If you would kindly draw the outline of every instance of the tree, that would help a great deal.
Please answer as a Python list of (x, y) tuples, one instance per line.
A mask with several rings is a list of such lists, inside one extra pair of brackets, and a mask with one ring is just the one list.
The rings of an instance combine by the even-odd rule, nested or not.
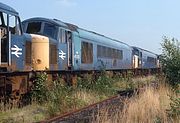
[(165, 74), (168, 80), (171, 85), (176, 86), (179, 84), (180, 84), (180, 43), (177, 39), (171, 38), (173, 39), (170, 39), (166, 37), (163, 38), (163, 43), (161, 44), (162, 46), (162, 51), (161, 62), (163, 71)]

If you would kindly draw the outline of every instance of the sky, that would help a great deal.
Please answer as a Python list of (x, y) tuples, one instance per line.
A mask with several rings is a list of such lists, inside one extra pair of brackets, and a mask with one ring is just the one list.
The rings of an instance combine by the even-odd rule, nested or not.
[(161, 52), (161, 44), (163, 41), (163, 36), (166, 36), (170, 38), (175, 38), (180, 40), (180, 6), (180, 0), (0, 0), (0, 2), (4, 3), (14, 8), (20, 14), (21, 20), (23, 20), (34, 17), (38, 17), (55, 18), (65, 22), (68, 22), (76, 25), (82, 28), (102, 34), (111, 38), (119, 40), (133, 46), (135, 46), (143, 48), (158, 54), (162, 53)]

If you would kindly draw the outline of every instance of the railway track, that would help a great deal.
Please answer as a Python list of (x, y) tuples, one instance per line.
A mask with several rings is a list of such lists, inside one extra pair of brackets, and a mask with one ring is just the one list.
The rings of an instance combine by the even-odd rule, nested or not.
[[(117, 91), (117, 95), (104, 100), (90, 105), (80, 109), (58, 116), (39, 122), (42, 123), (89, 123), (98, 122), (102, 122), (101, 116), (106, 115), (106, 117), (110, 118), (115, 115), (116, 112), (123, 109), (124, 103), (126, 99), (132, 97), (133, 95), (141, 93), (145, 90), (146, 86), (136, 89), (134, 89), (122, 91)], [(152, 81), (149, 86), (154, 87), (152, 88), (157, 89), (158, 87), (158, 83), (154, 81)]]
[(42, 121), (39, 123), (90, 123), (94, 121), (99, 121), (102, 119), (98, 119), (96, 116), (108, 115), (108, 117), (110, 117), (114, 115), (112, 114), (118, 111), (118, 110), (122, 110), (124, 101), (127, 97), (127, 96), (130, 97), (137, 91), (135, 90), (129, 90), (127, 91), (120, 91), (116, 92), (118, 93), (117, 95), (104, 100), (96, 103), (74, 111), (68, 113), (62, 114), (64, 115), (57, 116), (53, 118)]

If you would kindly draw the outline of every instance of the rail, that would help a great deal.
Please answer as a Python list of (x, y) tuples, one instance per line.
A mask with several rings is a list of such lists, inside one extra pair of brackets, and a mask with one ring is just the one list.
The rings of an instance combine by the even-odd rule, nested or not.
[[(116, 109), (120, 109), (118, 108), (122, 109), (123, 105), (123, 100), (128, 96), (132, 96), (136, 90), (130, 90), (126, 91), (121, 91), (123, 92), (119, 91), (117, 92), (118, 94), (102, 101), (89, 105), (80, 109), (75, 110), (64, 114), (59, 116), (54, 117), (40, 122), (41, 123), (51, 123), (72, 122), (76, 121), (79, 122), (89, 122), (89, 120), (93, 120), (93, 115), (95, 114), (99, 114), (97, 113), (101, 111), (100, 110), (104, 109), (109, 105), (118, 105)], [(113, 110), (112, 108), (111, 110)]]

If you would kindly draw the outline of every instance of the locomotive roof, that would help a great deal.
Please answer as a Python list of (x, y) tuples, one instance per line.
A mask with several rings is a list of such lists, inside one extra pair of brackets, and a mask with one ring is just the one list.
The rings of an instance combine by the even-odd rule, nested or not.
[(113, 39), (98, 33), (91, 31), (81, 28), (80, 28), (77, 26), (73, 24), (63, 22), (57, 19), (51, 19), (39, 17), (35, 18), (31, 18), (24, 21), (34, 21), (32, 20), (41, 21), (45, 21), (55, 24), (55, 25), (64, 27), (72, 31), (81, 32), (86, 32), (86, 34), (89, 33), (90, 34), (94, 34), (92, 35), (99, 37), (97, 36), (101, 37), (106, 38), (106, 39), (114, 41), (125, 45), (131, 47), (129, 45), (125, 43), (118, 40)]
[(18, 16), (18, 12), (16, 10), (9, 6), (0, 2), (0, 11), (13, 15)]
[(63, 22), (59, 20), (54, 19), (50, 19), (41, 17), (34, 17), (36, 18), (31, 18), (24, 21), (24, 22), (29, 21), (35, 21), (33, 20), (38, 21), (44, 21), (49, 22), (58, 26), (62, 26), (63, 27), (68, 28), (67, 24), (66, 24)]
[(140, 48), (135, 46), (132, 46), (133, 49), (136, 49), (148, 52), (152, 54), (157, 55), (157, 54), (152, 52), (145, 49)]

